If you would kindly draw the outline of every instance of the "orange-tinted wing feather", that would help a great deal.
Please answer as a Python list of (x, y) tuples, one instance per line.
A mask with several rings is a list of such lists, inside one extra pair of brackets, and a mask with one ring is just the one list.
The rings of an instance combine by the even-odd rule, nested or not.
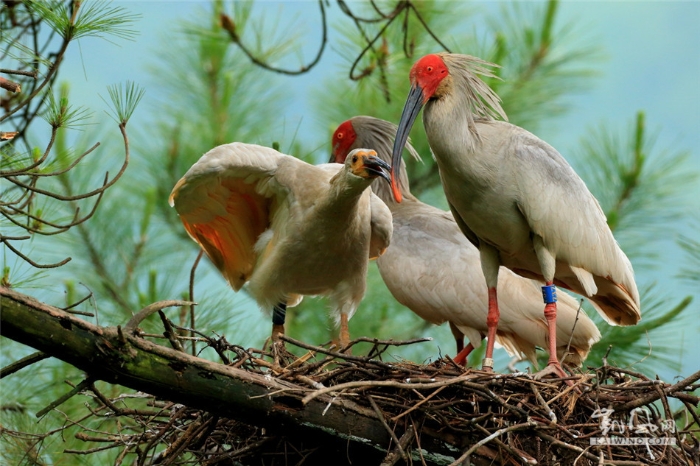
[(270, 213), (273, 197), (268, 189), (260, 189), (258, 183), (273, 176), (280, 154), (270, 149), (249, 145), (230, 144), (212, 150), (200, 159), (176, 185), (170, 197), (170, 202), (177, 210), (188, 234), (197, 242), (235, 290), (239, 290), (252, 274), (257, 258), (255, 244), (259, 237), (270, 226)]

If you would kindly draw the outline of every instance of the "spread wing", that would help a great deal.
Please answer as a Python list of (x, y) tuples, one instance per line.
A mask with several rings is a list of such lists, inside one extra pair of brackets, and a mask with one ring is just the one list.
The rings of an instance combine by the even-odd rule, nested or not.
[(276, 211), (280, 209), (289, 193), (289, 188), (275, 178), (278, 166), (287, 159), (298, 160), (269, 148), (250, 144), (232, 143), (214, 148), (200, 158), (174, 187), (169, 199), (170, 204), (175, 207), (187, 232), (201, 247), (235, 290), (239, 290), (251, 275), (257, 259), (256, 243), (261, 234), (267, 230)]

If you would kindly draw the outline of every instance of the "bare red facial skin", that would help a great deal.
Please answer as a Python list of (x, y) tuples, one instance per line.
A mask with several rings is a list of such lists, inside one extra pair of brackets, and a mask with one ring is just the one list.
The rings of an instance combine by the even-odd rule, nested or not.
[(343, 164), (347, 156), (350, 151), (352, 146), (356, 140), (357, 136), (350, 120), (348, 120), (339, 125), (339, 126), (334, 133), (332, 139), (332, 161)]
[(429, 54), (418, 60), (412, 67), (409, 75), (412, 86), (418, 85), (423, 90), (424, 104), (432, 97), (440, 83), (449, 73), (447, 67), (441, 58), (437, 55), (433, 54)]
[(402, 150), (408, 138), (409, 132), (423, 105), (432, 98), (443, 79), (449, 75), (449, 71), (443, 60), (437, 54), (431, 54), (423, 57), (416, 62), (411, 69), (409, 76), (411, 84), (411, 89), (407, 98), (398, 127), (392, 153), (391, 184), (392, 191), (395, 201), (400, 203), (403, 199), (398, 182)]

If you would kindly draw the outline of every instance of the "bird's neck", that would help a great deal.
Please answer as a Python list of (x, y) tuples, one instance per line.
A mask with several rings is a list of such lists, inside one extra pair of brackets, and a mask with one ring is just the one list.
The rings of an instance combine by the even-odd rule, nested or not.
[(326, 203), (330, 210), (339, 214), (343, 214), (356, 207), (358, 201), (364, 191), (372, 181), (365, 179), (350, 174), (347, 170), (343, 169), (330, 180), (330, 188)]
[(423, 120), (430, 146), (436, 157), (440, 153), (456, 153), (466, 151), (475, 151), (481, 142), (481, 138), (471, 111), (469, 101), (458, 94), (452, 94), (452, 98), (444, 98), (431, 101), (425, 106)]

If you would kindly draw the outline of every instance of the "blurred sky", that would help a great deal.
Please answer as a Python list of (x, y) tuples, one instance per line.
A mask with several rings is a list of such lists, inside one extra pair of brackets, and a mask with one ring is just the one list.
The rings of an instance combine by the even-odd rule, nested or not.
[[(538, 129), (538, 135), (558, 149), (565, 157), (580, 145), (580, 140), (590, 128), (612, 123), (619, 129), (632, 122), (637, 111), (646, 111), (648, 129), (658, 135), (657, 147), (691, 151), (694, 166), (700, 169), (700, 1), (618, 1), (614, 2), (564, 1), (558, 8), (557, 25), (574, 24), (586, 41), (601, 45), (605, 59), (598, 68), (601, 72), (589, 91), (568, 97), (572, 110)], [(158, 93), (158, 82), (147, 71), (167, 35), (176, 34), (178, 21), (191, 18), (196, 11), (210, 8), (207, 1), (157, 1), (111, 1), (141, 16), (136, 25), (139, 35), (134, 41), (115, 40), (113, 44), (93, 38), (81, 41), (79, 47), (70, 47), (61, 76), (80, 88), (80, 95), (71, 94), (76, 101), (94, 108), (98, 93), (105, 96), (105, 85), (133, 80), (147, 89), (145, 105), (138, 110), (133, 121), (147, 124), (151, 109), (148, 105)], [(287, 80), (291, 102), (287, 115), (290, 126), (300, 125), (300, 138), (307, 142), (323, 140), (318, 136), (319, 125), (307, 103), (309, 95), (325, 77), (338, 72), (338, 64), (342, 62), (332, 48), (339, 32), (332, 27), (329, 32), (329, 44), (319, 65), (310, 73)], [(314, 54), (320, 37), (318, 7), (315, 1), (261, 1), (256, 3), (254, 15), (269, 15), (290, 23), (280, 29), (291, 26), (301, 30), (305, 62)], [(477, 10), (496, 12), (503, 2), (471, 2)], [(327, 11), (331, 22), (340, 16), (338, 6), (332, 1)], [(693, 191), (700, 211), (700, 184)], [(464, 24), (465, 30), (478, 30), (480, 25)]]
[[(649, 128), (663, 130), (659, 135), (659, 147), (670, 146), (692, 152), (696, 163), (700, 168), (700, 1), (619, 1), (613, 2), (565, 1), (559, 7), (557, 24), (567, 24), (573, 20), (577, 27), (603, 48), (606, 60), (600, 68), (602, 73), (591, 90), (571, 98), (573, 109), (566, 115), (539, 131), (540, 135), (563, 153), (577, 144), (585, 129), (605, 121), (612, 122), (631, 121), (638, 109), (647, 112)], [(97, 93), (105, 94), (104, 85), (131, 80), (146, 87), (148, 94), (156, 94), (157, 83), (145, 72), (167, 33), (173, 33), (178, 20), (190, 18), (195, 11), (209, 7), (206, 1), (159, 1), (111, 1), (142, 16), (136, 26), (140, 35), (132, 42), (117, 40), (114, 45), (92, 38), (82, 41), (79, 47), (70, 47), (66, 65), (62, 69), (62, 77), (83, 85), (81, 93), (88, 103), (93, 103)], [(314, 131), (313, 120), (305, 103), (309, 90), (319, 82), (319, 78), (337, 71), (338, 58), (333, 55), (333, 40), (338, 34), (331, 29), (329, 45), (319, 66), (311, 74), (290, 79), (290, 89), (293, 93), (294, 106), (289, 110), (290, 118), (302, 119), (302, 129)], [(318, 44), (318, 10), (315, 1), (283, 2), (261, 1), (256, 4), (256, 14), (283, 14), (282, 18), (307, 26), (309, 33), (303, 36), (307, 59)], [(471, 2), (477, 8), (494, 11), (500, 8), (501, 2)], [(338, 7), (332, 1), (328, 12), (331, 19), (339, 17)], [(465, 24), (465, 30), (474, 28), (473, 24)], [(135, 117), (145, 116), (142, 110)]]
[[(588, 130), (601, 124), (612, 124), (616, 131), (627, 129), (638, 110), (646, 111), (648, 129), (658, 133), (657, 147), (691, 151), (693, 167), (700, 170), (700, 2), (652, 1), (583, 2), (565, 1), (558, 9), (558, 24), (572, 22), (603, 48), (606, 58), (599, 68), (601, 73), (591, 90), (571, 98), (572, 108), (566, 115), (542, 127), (537, 133), (565, 155), (574, 151)], [(209, 7), (206, 1), (114, 1), (113, 5), (120, 5), (142, 16), (136, 26), (140, 35), (132, 42), (117, 40), (114, 44), (92, 38), (81, 41), (80, 47), (71, 47), (61, 71), (62, 79), (70, 80), (74, 89), (80, 89), (79, 95), (72, 94), (78, 103), (99, 108), (104, 107), (96, 94), (106, 95), (105, 85), (132, 80), (146, 87), (148, 97), (130, 124), (148, 125), (152, 109), (148, 107), (149, 99), (158, 93), (158, 83), (145, 71), (163, 45), (164, 32), (174, 33), (177, 20), (191, 17), (195, 10)], [(288, 80), (292, 103), (288, 115), (289, 123), (301, 122), (300, 138), (305, 141), (318, 141), (325, 136), (312, 133), (319, 130), (318, 122), (310, 115), (311, 109), (306, 103), (309, 91), (331, 73), (337, 73), (338, 58), (333, 58), (333, 41), (338, 32), (331, 30), (329, 46), (321, 63), (311, 74)], [(312, 55), (319, 38), (317, 2), (258, 2), (255, 14), (283, 14), (282, 19), (294, 19), (301, 28), (306, 60)], [(679, 337), (687, 351), (682, 372), (697, 371), (698, 363), (693, 354), (700, 352), (700, 325), (696, 319), (688, 318), (689, 325)], [(678, 270), (673, 262), (682, 258), (678, 250), (671, 249), (668, 268), (641, 274), (663, 273)], [(697, 290), (690, 290), (686, 284), (678, 294), (695, 293), (696, 299), (688, 313), (698, 314), (700, 297)], [(669, 225), (669, 236), (681, 231), (698, 236), (698, 232), (689, 230), (689, 224)], [(501, 5), (497, 2), (473, 2), (476, 8), (495, 12)], [(700, 186), (695, 186), (692, 195), (698, 212), (700, 212)], [(338, 6), (332, 1), (328, 10), (331, 20), (339, 16)], [(465, 23), (465, 28), (474, 29), (474, 25)]]

